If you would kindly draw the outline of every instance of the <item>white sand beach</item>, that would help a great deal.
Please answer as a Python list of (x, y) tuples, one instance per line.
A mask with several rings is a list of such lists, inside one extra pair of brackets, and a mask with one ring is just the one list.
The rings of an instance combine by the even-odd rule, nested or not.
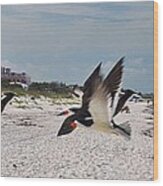
[(95, 179), (103, 179), (152, 180), (153, 178), (153, 159), (154, 155), (153, 150), (153, 113), (152, 106), (147, 106), (147, 103), (129, 103), (131, 113), (129, 114), (125, 113), (119, 114), (115, 120), (118, 123), (122, 123), (128, 121), (131, 125), (132, 130), (131, 139), (127, 140), (122, 137), (111, 134), (101, 133), (86, 127), (80, 126), (70, 134), (61, 137), (57, 137), (57, 133), (65, 117), (57, 117), (56, 114), (60, 111), (73, 105), (69, 104), (61, 104), (62, 100), (56, 104), (53, 100), (42, 97), (33, 100), (28, 98), (21, 97), (19, 103), (13, 100), (11, 104), (7, 105), (2, 115), (1, 120), (1, 176), (6, 177), (37, 177), (60, 178), (72, 178)]

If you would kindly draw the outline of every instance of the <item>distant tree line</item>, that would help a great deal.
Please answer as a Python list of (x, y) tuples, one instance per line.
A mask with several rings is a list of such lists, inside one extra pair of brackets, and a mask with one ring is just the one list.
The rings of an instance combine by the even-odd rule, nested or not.
[[(83, 87), (80, 86), (76, 84), (77, 85), (66, 85), (65, 83), (61, 82), (32, 82), (29, 86), (27, 91), (42, 93), (48, 92), (47, 93), (65, 94), (66, 96), (70, 96), (73, 89), (73, 88), (77, 87), (83, 90)], [(13, 90), (18, 89), (23, 89), (20, 85), (14, 84), (16, 85), (11, 85), (9, 81), (7, 80), (1, 80), (1, 84), (2, 90), (5, 89)], [(145, 93), (139, 92), (138, 94), (145, 99), (152, 99), (154, 98), (154, 94), (152, 93)]]
[(152, 99), (153, 101), (154, 97), (154, 94), (152, 93), (144, 93), (146, 94), (142, 94), (142, 97), (145, 99)]
[(65, 83), (59, 82), (61, 83), (57, 82), (34, 82), (30, 84), (28, 90), (31, 91), (41, 91), (39, 92), (45, 91), (49, 92), (62, 93), (68, 93), (70, 89), (69, 86), (68, 87)]
[[(61, 82), (32, 82), (29, 86), (27, 90), (27, 91), (40, 92), (52, 92), (58, 94), (67, 94), (69, 93), (71, 89), (69, 85), (68, 87), (65, 83)], [(2, 89), (7, 89), (11, 90), (12, 88), (14, 91), (15, 87), (17, 89), (23, 89), (21, 85), (13, 84), (11, 85), (9, 81), (7, 80), (3, 80), (2, 79), (1, 84)]]

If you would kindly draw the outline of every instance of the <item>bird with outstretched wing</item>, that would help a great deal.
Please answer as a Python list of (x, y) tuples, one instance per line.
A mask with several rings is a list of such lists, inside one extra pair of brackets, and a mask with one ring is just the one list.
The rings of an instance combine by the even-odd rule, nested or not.
[(130, 132), (126, 132), (125, 129), (120, 127), (121, 126), (113, 125), (111, 124), (112, 118), (112, 116), (109, 116), (108, 108), (108, 104), (111, 105), (111, 101), (113, 98), (113, 94), (115, 97), (115, 93), (119, 90), (122, 79), (123, 69), (123, 64), (124, 58), (121, 58), (112, 69), (108, 75), (104, 78), (101, 74), (101, 65), (102, 63), (99, 64), (87, 79), (84, 84), (83, 89), (82, 103), (81, 107), (76, 110), (74, 114), (65, 119), (58, 133), (58, 136), (64, 135), (69, 133), (71, 132), (77, 127), (78, 123), (85, 125), (84, 122), (86, 117), (91, 117), (91, 121), (89, 126), (93, 129), (104, 132), (108, 133), (112, 133), (121, 134), (127, 137), (131, 136), (130, 135)]

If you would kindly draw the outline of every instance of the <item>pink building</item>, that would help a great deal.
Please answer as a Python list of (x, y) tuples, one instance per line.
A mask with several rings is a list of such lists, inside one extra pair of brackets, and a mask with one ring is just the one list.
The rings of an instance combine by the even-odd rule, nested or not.
[(1, 67), (1, 80), (9, 80), (10, 82), (19, 83), (20, 83), (28, 85), (31, 83), (31, 79), (30, 76), (29, 76), (24, 72), (20, 73), (14, 72), (12, 72), (10, 68)]

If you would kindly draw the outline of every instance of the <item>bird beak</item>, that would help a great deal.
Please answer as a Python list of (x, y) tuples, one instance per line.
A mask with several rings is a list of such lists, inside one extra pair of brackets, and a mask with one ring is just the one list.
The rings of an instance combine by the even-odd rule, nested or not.
[(71, 122), (73, 123), (67, 124), (65, 126), (64, 122), (60, 129), (57, 135), (58, 136), (60, 136), (65, 135), (70, 133), (77, 127), (77, 123), (75, 122)]
[(65, 129), (61, 127), (61, 128), (58, 133), (57, 136), (57, 137), (71, 133), (74, 129), (75, 128), (67, 128)]
[(69, 113), (69, 111), (67, 110), (62, 112), (61, 112), (58, 114), (56, 115), (59, 116), (68, 115)]
[(61, 131), (60, 129), (57, 135), (58, 138), (60, 136), (63, 135)]

